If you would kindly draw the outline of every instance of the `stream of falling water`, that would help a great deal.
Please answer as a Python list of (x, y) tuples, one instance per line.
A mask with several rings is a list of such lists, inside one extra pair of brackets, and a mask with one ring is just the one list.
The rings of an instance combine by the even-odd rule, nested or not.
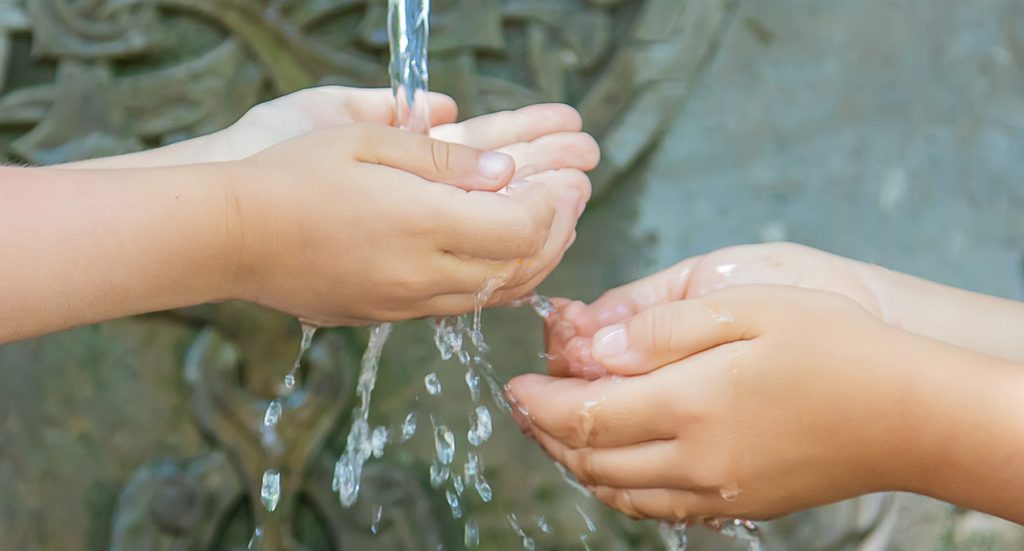
[[(436, 490), (447, 484), (444, 493), (453, 518), (462, 519), (465, 513), (462, 503), (466, 489), (472, 489), (484, 504), (493, 500), (493, 490), (483, 474), (484, 464), (476, 449), (490, 438), (493, 428), (491, 410), (480, 402), (480, 383), (483, 379), (495, 405), (506, 414), (512, 413), (494, 366), (485, 358), (487, 350), (482, 331), (481, 310), (502, 282), (501, 277), (492, 277), (478, 293), (474, 312), (468, 324), (465, 316), (443, 318), (435, 322), (435, 344), (443, 360), (456, 358), (465, 369), (465, 381), (475, 408), (471, 411), (466, 439), (470, 446), (461, 469), (454, 469), (457, 441), (454, 433), (437, 414), (430, 417), (435, 453), (430, 469), (430, 483)], [(389, 69), (396, 110), (396, 126), (409, 131), (426, 134), (429, 130), (427, 45), (429, 37), (430, 0), (389, 0), (388, 27), (391, 61)], [(343, 507), (350, 507), (358, 500), (363, 466), (370, 457), (381, 458), (391, 437), (389, 429), (383, 425), (370, 430), (368, 416), (383, 348), (392, 330), (391, 323), (373, 327), (361, 364), (357, 388), (359, 401), (346, 442), (346, 449), (336, 461), (333, 486)], [(286, 376), (281, 394), (267, 406), (261, 431), (264, 446), (271, 451), (280, 447), (277, 427), (283, 412), (283, 402), (294, 391), (298, 369), (315, 333), (315, 327), (303, 325), (303, 336), (299, 354), (291, 371)], [(723, 521), (713, 527), (722, 533), (748, 542), (751, 551), (761, 551), (762, 545), (756, 526), (748, 521)], [(261, 489), (261, 502), (268, 511), (276, 510), (280, 495), (280, 471), (272, 465), (264, 472)], [(686, 551), (686, 524), (663, 524), (660, 531), (668, 551)], [(512, 512), (505, 516), (524, 549), (532, 551), (536, 541), (524, 530), (522, 521)], [(416, 412), (410, 412), (396, 432), (394, 442), (406, 442), (415, 435), (418, 422)], [(467, 548), (477, 548), (481, 542), (476, 519), (467, 517), (464, 522), (464, 543)], [(540, 317), (546, 318), (554, 314), (555, 308), (547, 298), (535, 293), (529, 303)], [(586, 531), (578, 536), (582, 546), (589, 551), (588, 538), (598, 527), (578, 503), (576, 508), (585, 523)], [(428, 394), (436, 396), (443, 391), (436, 373), (428, 373), (423, 381)], [(377, 505), (370, 531), (376, 535), (381, 527), (383, 508)], [(544, 534), (554, 533), (544, 516), (536, 516), (536, 527)], [(262, 538), (262, 529), (258, 526), (248, 548), (253, 549)], [(566, 481), (582, 490), (569, 473), (561, 468)]]

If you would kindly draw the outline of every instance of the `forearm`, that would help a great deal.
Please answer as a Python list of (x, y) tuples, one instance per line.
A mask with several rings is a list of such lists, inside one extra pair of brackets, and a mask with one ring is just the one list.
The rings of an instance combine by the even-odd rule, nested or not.
[(219, 299), (232, 272), (232, 255), (227, 246), (236, 227), (228, 214), (229, 184), (220, 165), (200, 165), (156, 170), (71, 170), (0, 168), (0, 284), (0, 342), (7, 342), (94, 322)]
[(1024, 362), (1024, 303), (962, 290), (886, 269), (859, 264), (877, 295), (887, 322), (899, 328), (991, 356)]
[[(905, 463), (907, 486), (897, 488), (924, 494), (962, 506), (994, 514), (1024, 524), (1024, 466), (1021, 461), (1024, 454), (1024, 365), (935, 342), (921, 342), (904, 348), (905, 361), (917, 362), (912, 390), (908, 393), (906, 404), (913, 404), (903, 418), (907, 419), (906, 448), (914, 451), (908, 459), (895, 452), (888, 461)], [(912, 359), (915, 350), (924, 350)]]
[(53, 168), (70, 169), (127, 169), (150, 168), (169, 166), (178, 166), (188, 164), (197, 164), (216, 160), (216, 155), (211, 155), (219, 146), (217, 134), (211, 134), (190, 139), (164, 146), (159, 148), (116, 156), (93, 159), (58, 165)]

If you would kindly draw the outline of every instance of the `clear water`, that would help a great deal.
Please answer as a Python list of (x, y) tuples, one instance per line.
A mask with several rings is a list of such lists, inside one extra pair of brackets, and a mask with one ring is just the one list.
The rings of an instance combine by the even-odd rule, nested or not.
[(483, 405), (479, 405), (470, 416), (470, 428), (467, 435), (467, 439), (472, 446), (480, 446), (489, 439), (492, 432), (492, 421), (489, 409)]
[(392, 328), (391, 324), (383, 324), (372, 328), (367, 348), (362, 359), (357, 388), (359, 403), (354, 415), (353, 423), (346, 442), (346, 448), (336, 463), (333, 487), (339, 494), (339, 499), (343, 507), (351, 507), (358, 498), (363, 467), (366, 461), (374, 453), (368, 421), (369, 410), (383, 347), (391, 333)]
[(688, 543), (687, 526), (685, 523), (678, 523), (674, 524), (666, 523), (659, 524), (659, 532), (665, 545), (667, 551), (686, 551)]
[(417, 428), (417, 416), (416, 412), (409, 412), (407, 415), (402, 424), (400, 442), (405, 442), (411, 439), (415, 435)]
[(280, 473), (276, 470), (270, 469), (265, 471), (262, 478), (261, 493), (261, 502), (267, 511), (272, 512), (276, 510), (280, 497)]
[(428, 393), (433, 396), (439, 395), (443, 390), (442, 385), (436, 373), (430, 372), (424, 378), (424, 385)]
[(467, 519), (464, 526), (464, 544), (466, 548), (470, 549), (478, 547), (480, 543), (480, 538), (478, 525), (474, 519)]
[(382, 521), (383, 513), (383, 507), (379, 504), (375, 509), (374, 518), (371, 524), (371, 533), (375, 535), (379, 533)]

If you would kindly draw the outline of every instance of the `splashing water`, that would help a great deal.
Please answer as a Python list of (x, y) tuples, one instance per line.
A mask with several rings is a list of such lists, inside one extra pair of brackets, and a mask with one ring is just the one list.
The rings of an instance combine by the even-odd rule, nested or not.
[(584, 521), (587, 529), (590, 533), (596, 532), (597, 528), (595, 523), (589, 515), (585, 512), (581, 506), (577, 503), (575, 506), (576, 510)]
[(409, 412), (402, 424), (400, 442), (405, 442), (411, 439), (415, 435), (417, 428), (417, 417), (416, 412)]
[(529, 551), (533, 551), (535, 548), (535, 543), (533, 539), (525, 533), (521, 526), (515, 513), (508, 513), (506, 516), (507, 521), (512, 528), (514, 533), (521, 539), (522, 547)]
[(687, 526), (685, 523), (680, 523), (672, 524), (663, 522), (659, 524), (659, 532), (664, 543), (667, 551), (686, 551), (688, 543)]
[(530, 300), (530, 304), (537, 314), (542, 318), (546, 319), (553, 315), (557, 310), (550, 300), (546, 297), (535, 292)]
[(371, 524), (371, 533), (375, 535), (378, 534), (381, 526), (383, 513), (383, 508), (380, 504), (375, 508), (374, 518)]
[(424, 385), (428, 393), (434, 397), (442, 393), (442, 386), (440, 380), (435, 372), (430, 372), (424, 378)]
[(373, 457), (380, 459), (383, 456), (384, 450), (389, 438), (389, 432), (387, 428), (383, 426), (379, 426), (374, 429), (371, 438), (371, 449)]
[(492, 421), (490, 412), (486, 406), (480, 405), (474, 411), (470, 418), (470, 428), (467, 437), (468, 441), (474, 446), (479, 446), (488, 440), (492, 432)]
[(457, 520), (461, 518), (463, 513), (462, 512), (461, 505), (457, 493), (453, 488), (448, 488), (445, 493), (446, 500), (451, 510), (453, 518)]
[(454, 434), (448, 427), (442, 424), (434, 427), (434, 439), (436, 456), (441, 465), (450, 466), (454, 458), (456, 447), (456, 442)]
[(473, 519), (467, 519), (464, 526), (464, 545), (468, 548), (474, 548), (478, 547), (480, 542), (479, 529), (475, 520)]
[(373, 327), (367, 348), (362, 359), (357, 391), (360, 402), (354, 416), (354, 420), (347, 439), (345, 452), (340, 456), (336, 464), (333, 488), (338, 491), (341, 504), (348, 509), (358, 498), (363, 465), (373, 452), (368, 422), (369, 409), (383, 347), (391, 333), (392, 327), (389, 323)]
[(247, 549), (251, 550), (256, 549), (262, 542), (263, 534), (263, 530), (261, 527), (257, 527), (254, 532), (247, 545)]
[(268, 511), (273, 512), (277, 507), (280, 497), (280, 473), (276, 470), (271, 469), (264, 472), (262, 480), (261, 495), (261, 502)]
[(275, 427), (279, 422), (282, 412), (282, 407), (280, 399), (271, 401), (264, 415), (264, 427)]

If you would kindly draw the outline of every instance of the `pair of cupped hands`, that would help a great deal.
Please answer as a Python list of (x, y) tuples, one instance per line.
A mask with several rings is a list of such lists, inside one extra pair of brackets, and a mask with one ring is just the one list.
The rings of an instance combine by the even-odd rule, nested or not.
[[(775, 244), (727, 249), (684, 261), (671, 269), (611, 291), (590, 305), (561, 299), (546, 325), (551, 374), (519, 376), (508, 385), (524, 429), (607, 504), (631, 516), (690, 521), (721, 517), (763, 518), (876, 490), (916, 489), (905, 475), (918, 467), (911, 452), (896, 464), (885, 456), (909, 423), (889, 423), (914, 380), (903, 355), (924, 339), (893, 328), (876, 293), (875, 268), (803, 247)], [(599, 162), (598, 144), (583, 132), (579, 113), (565, 105), (538, 105), (457, 122), (455, 102), (437, 93), (430, 96), (432, 131), (429, 138), (390, 128), (395, 115), (390, 91), (327, 87), (300, 92), (256, 107), (227, 130), (165, 149), (164, 154), (192, 163), (236, 160), (226, 195), (225, 231), (229, 233), (233, 297), (260, 303), (320, 325), (356, 325), (472, 311), (488, 280), (498, 284), (487, 305), (499, 305), (527, 296), (556, 266), (574, 240), (576, 224), (591, 194), (587, 172)]]

